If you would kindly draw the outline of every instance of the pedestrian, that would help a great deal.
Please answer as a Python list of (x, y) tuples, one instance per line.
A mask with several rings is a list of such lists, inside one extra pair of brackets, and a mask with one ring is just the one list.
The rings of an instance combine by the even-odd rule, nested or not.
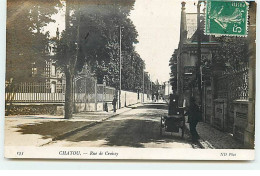
[(176, 96), (175, 96), (172, 94), (170, 94), (169, 100), (168, 115), (175, 115), (177, 113), (178, 103), (176, 100)]
[(196, 103), (196, 99), (193, 97), (190, 98), (190, 103), (188, 109), (188, 111), (184, 114), (187, 115), (188, 115), (188, 121), (190, 129), (191, 137), (192, 135), (192, 142), (197, 142), (198, 138), (199, 140), (199, 135), (196, 129), (197, 124), (202, 120), (202, 115), (201, 111), (199, 107)]
[(104, 104), (104, 109), (107, 113), (108, 112), (108, 108), (107, 103), (106, 101)]
[(113, 107), (113, 111), (116, 112), (116, 109), (117, 99), (115, 95), (112, 102)]

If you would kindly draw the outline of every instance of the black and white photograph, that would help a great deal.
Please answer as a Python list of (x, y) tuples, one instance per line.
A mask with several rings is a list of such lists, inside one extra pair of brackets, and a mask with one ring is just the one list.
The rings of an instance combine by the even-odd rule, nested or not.
[(70, 159), (139, 160), (255, 160), (255, 115), (256, 59), (256, 1), (241, 1), (215, 2), (211, 0), (46, 0), (7, 0), (6, 37), (5, 117), (4, 144), (6, 158)]

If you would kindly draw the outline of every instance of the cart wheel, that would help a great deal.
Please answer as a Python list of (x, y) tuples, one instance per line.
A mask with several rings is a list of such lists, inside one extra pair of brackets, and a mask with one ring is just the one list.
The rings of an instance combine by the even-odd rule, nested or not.
[(163, 129), (162, 122), (162, 118), (161, 116), (160, 127), (160, 136), (162, 136), (162, 127)]

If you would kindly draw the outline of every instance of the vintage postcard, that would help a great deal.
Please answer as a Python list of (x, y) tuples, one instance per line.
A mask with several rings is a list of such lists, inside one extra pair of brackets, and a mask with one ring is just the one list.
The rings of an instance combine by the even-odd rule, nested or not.
[(5, 158), (73, 159), (178, 160), (255, 160), (255, 126), (256, 30), (256, 1), (232, 1), (196, 0), (190, 1), (176, 0), (31, 0), (7, 0), (6, 43), (5, 121)]

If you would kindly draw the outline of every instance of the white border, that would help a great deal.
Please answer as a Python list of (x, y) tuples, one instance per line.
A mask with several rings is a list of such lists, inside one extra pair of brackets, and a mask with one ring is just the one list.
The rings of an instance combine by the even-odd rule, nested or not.
[[(6, 0), (0, 0), (0, 20), (2, 23), (0, 26), (0, 46), (0, 62), (1, 60), (0, 69), (0, 94), (2, 98), (0, 102), (0, 112), (1, 116), (0, 121), (0, 169), (19, 170), (26, 170), (31, 169), (36, 170), (41, 170), (45, 169), (52, 170), (66, 170), (70, 169), (79, 170), (110, 170), (112, 169), (129, 170), (133, 169), (138, 170), (143, 170), (147, 169), (151, 170), (175, 170), (179, 169), (184, 170), (192, 170), (196, 169), (205, 170), (225, 170), (220, 173), (216, 171), (207, 171), (207, 175), (252, 175), (253, 173), (248, 173), (248, 171), (239, 171), (242, 170), (258, 170), (260, 167), (260, 152), (258, 152), (259, 147), (260, 143), (258, 139), (259, 139), (260, 135), (260, 120), (256, 119), (256, 127), (255, 131), (256, 139), (256, 157), (255, 161), (251, 162), (228, 162), (206, 161), (188, 161), (184, 162), (178, 161), (159, 161), (121, 161), (113, 160), (113, 162), (109, 161), (96, 161), (94, 160), (85, 162), (72, 160), (68, 161), (60, 160), (28, 160), (8, 159), (4, 158), (4, 121), (4, 94), (5, 72), (5, 31), (6, 9)], [(65, 175), (75, 175), (79, 172), (74, 171), (70, 172), (66, 171), (60, 172), (49, 171), (48, 173), (43, 172), (44, 175), (61, 174), (68, 173)], [(260, 107), (258, 101), (260, 98), (260, 94), (256, 93), (256, 117), (260, 116)], [(259, 56), (259, 52), (257, 49), (256, 60), (256, 68), (260, 67), (260, 63), (258, 60)], [(19, 171), (15, 171), (14, 175), (27, 175), (29, 174)], [(260, 85), (260, 80), (256, 79), (256, 89), (257, 91)], [(178, 175), (183, 174), (183, 171), (174, 171), (174, 175)], [(259, 10), (257, 10), (257, 23), (260, 23), (259, 16)], [(259, 69), (256, 69), (256, 75), (257, 79), (260, 73)], [(225, 171), (227, 170), (240, 170), (238, 171)], [(155, 175), (163, 174), (161, 171)], [(193, 171), (190, 175), (196, 175)], [(259, 33), (260, 31), (257, 27), (257, 33)], [(6, 171), (4, 173), (1, 175), (7, 175)], [(260, 47), (257, 42), (257, 48)], [(139, 176), (140, 172), (141, 171), (137, 171)], [(259, 175), (259, 171), (258, 173), (253, 175)], [(257, 34), (257, 40), (259, 39)], [(32, 173), (34, 175), (36, 174)]]
[[(28, 147), (7, 146), (5, 149), (5, 158), (26, 158), (59, 159), (91, 159), (120, 160), (124, 159), (125, 160), (244, 160), (254, 160), (255, 153), (254, 149), (250, 150), (251, 149), (192, 149), (164, 148), (129, 148), (107, 147)], [(23, 153), (21, 156), (21, 152)]]

